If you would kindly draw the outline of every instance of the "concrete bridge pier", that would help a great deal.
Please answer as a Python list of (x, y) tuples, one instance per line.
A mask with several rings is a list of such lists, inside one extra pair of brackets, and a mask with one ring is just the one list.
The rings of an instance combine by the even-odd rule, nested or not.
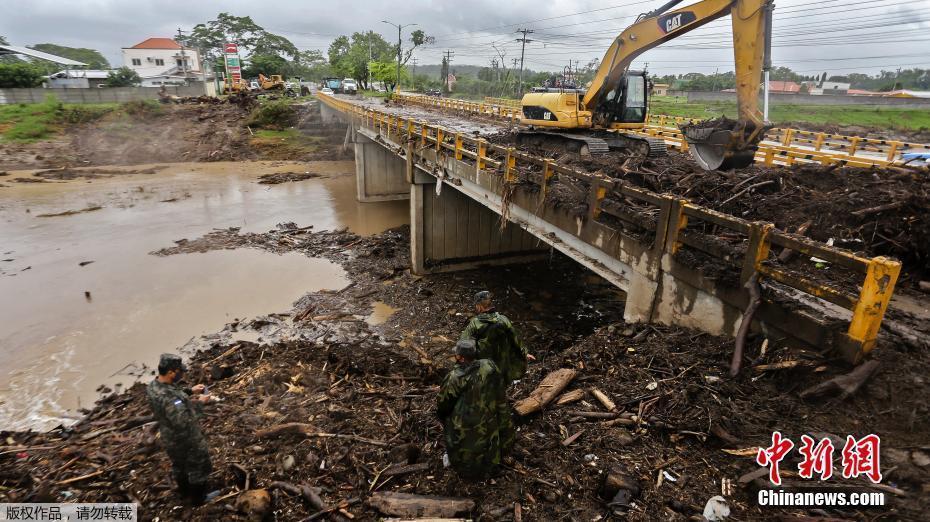
[(419, 275), (533, 261), (548, 255), (548, 246), (511, 222), (506, 222), (502, 228), (500, 216), (464, 195), (448, 184), (421, 173), (409, 186), (411, 221), (411, 247), (412, 273)]
[(354, 145), (357, 182), (357, 198), (359, 202), (372, 202), (398, 200), (404, 200), (410, 197), (409, 185), (406, 176), (406, 161), (384, 146), (376, 141), (367, 131), (356, 129), (350, 125), (347, 136), (347, 141), (351, 140)]

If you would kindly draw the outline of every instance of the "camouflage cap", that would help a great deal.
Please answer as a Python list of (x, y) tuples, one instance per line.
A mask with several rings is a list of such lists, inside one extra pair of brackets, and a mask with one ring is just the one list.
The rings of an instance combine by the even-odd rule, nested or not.
[(471, 339), (462, 339), (457, 342), (455, 348), (455, 354), (466, 358), (473, 359), (477, 356), (477, 350), (475, 341)]
[(160, 373), (164, 373), (171, 370), (177, 370), (186, 371), (186, 368), (181, 357), (179, 355), (170, 353), (165, 353), (160, 356), (158, 368)]
[(474, 305), (485, 302), (490, 301), (492, 296), (490, 292), (486, 290), (484, 290), (476, 293), (474, 297)]

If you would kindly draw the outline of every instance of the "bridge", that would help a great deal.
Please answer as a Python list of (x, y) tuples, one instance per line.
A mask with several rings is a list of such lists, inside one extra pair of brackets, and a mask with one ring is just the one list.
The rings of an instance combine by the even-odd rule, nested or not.
[[(374, 107), (353, 99), (319, 94), (323, 121), (340, 120), (348, 125), (346, 141), (354, 146), (359, 202), (410, 199), (412, 271), (418, 275), (536, 259), (555, 248), (626, 292), (625, 321), (682, 325), (717, 335), (735, 336), (753, 297), (752, 287), (757, 279), (765, 280), (766, 295), (751, 318), (754, 328), (764, 328), (768, 338), (783, 338), (790, 344), (832, 349), (854, 363), (873, 348), (900, 271), (901, 263), (884, 257), (868, 258), (775, 228), (772, 224), (752, 221), (714, 211), (670, 195), (656, 193), (600, 174), (580, 171), (509, 147), (488, 142), (465, 123), (432, 124), (390, 107)], [(571, 179), (587, 187), (585, 201), (571, 209), (546, 197), (556, 179)], [(829, 262), (838, 269), (814, 275), (779, 261), (777, 253), (788, 249)], [(718, 239), (720, 231), (743, 239), (741, 248), (732, 249)]]

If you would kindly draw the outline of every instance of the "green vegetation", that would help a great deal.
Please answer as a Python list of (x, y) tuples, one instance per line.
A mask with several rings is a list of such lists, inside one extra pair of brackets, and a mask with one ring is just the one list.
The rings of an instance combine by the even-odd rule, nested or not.
[(329, 68), (321, 52), (314, 50), (301, 51), (285, 37), (270, 32), (258, 25), (249, 16), (241, 17), (221, 12), (216, 19), (195, 26), (189, 37), (184, 37), (183, 42), (190, 47), (202, 50), (206, 59), (222, 66), (223, 46), (225, 42), (238, 42), (240, 55), (244, 58), (242, 73), (247, 78), (257, 77), (259, 73), (269, 76), (275, 74), (288, 78), (298, 77), (318, 80), (325, 76)]
[(64, 125), (90, 122), (98, 119), (117, 108), (117, 104), (96, 104), (64, 105), (58, 102), (54, 97), (50, 96), (44, 103), (34, 104), (0, 105), (0, 134), (3, 140), (11, 140), (31, 142), (50, 137)]
[(106, 81), (106, 85), (109, 87), (126, 87), (138, 85), (141, 81), (141, 77), (133, 70), (125, 66), (109, 72)]
[(110, 64), (102, 54), (97, 50), (86, 48), (75, 48), (49, 43), (42, 43), (31, 46), (32, 49), (62, 57), (86, 63), (89, 69), (105, 70), (110, 68)]
[[(770, 107), (770, 120), (776, 124), (801, 123), (824, 125), (857, 126), (872, 127), (896, 130), (912, 131), (930, 128), (930, 111), (921, 109), (909, 109), (874, 107), (855, 105), (794, 105), (781, 104)], [(706, 102), (688, 103), (684, 97), (669, 97), (655, 96), (651, 98), (650, 113), (704, 119), (724, 115), (731, 118), (737, 117), (736, 102)]]
[(41, 85), (43, 73), (41, 69), (34, 65), (26, 63), (14, 63), (4, 64), (0, 63), (0, 88), (29, 88)]
[(261, 149), (264, 157), (271, 158), (292, 159), (316, 152), (327, 138), (319, 136), (308, 136), (295, 129), (291, 128), (283, 130), (274, 130), (264, 129), (256, 131), (251, 139), (252, 148)]
[(255, 129), (262, 129), (283, 130), (293, 126), (297, 123), (298, 115), (293, 103), (287, 100), (276, 100), (278, 101), (263, 102), (260, 106), (253, 110), (247, 123), (248, 126)]

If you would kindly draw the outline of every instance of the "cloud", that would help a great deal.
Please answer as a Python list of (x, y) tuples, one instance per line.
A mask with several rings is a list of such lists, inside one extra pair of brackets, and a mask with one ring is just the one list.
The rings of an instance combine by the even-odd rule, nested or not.
[[(663, 0), (509, 0), (473, 0), (466, 2), (419, 0), (396, 2), (354, 0), (350, 11), (342, 1), (277, 0), (268, 6), (249, 0), (227, 0), (221, 3), (180, 0), (4, 0), (0, 32), (17, 46), (48, 42), (100, 50), (114, 65), (121, 65), (121, 49), (153, 36), (170, 36), (213, 18), (219, 11), (251, 16), (259, 25), (291, 39), (299, 47), (325, 50), (336, 35), (375, 29), (391, 42), (396, 39), (396, 30), (380, 22), (413, 23), (436, 38), (436, 44), (417, 53), (420, 64), (439, 63), (443, 50), (454, 50), (456, 64), (487, 64), (496, 54), (493, 45), (504, 50), (508, 62), (521, 53), (514, 29), (527, 27), (535, 30), (525, 52), (528, 68), (559, 70), (571, 60), (587, 61), (602, 56), (612, 40), (641, 12), (661, 6)], [(926, 53), (930, 0), (875, 0), (871, 2), (830, 0), (813, 3), (803, 0), (778, 0), (775, 18), (775, 63), (799, 70), (819, 70), (871, 72), (928, 61), (914, 54)], [(724, 19), (644, 54), (634, 65), (649, 63), (649, 70), (660, 73), (725, 71), (732, 69), (729, 22)]]

